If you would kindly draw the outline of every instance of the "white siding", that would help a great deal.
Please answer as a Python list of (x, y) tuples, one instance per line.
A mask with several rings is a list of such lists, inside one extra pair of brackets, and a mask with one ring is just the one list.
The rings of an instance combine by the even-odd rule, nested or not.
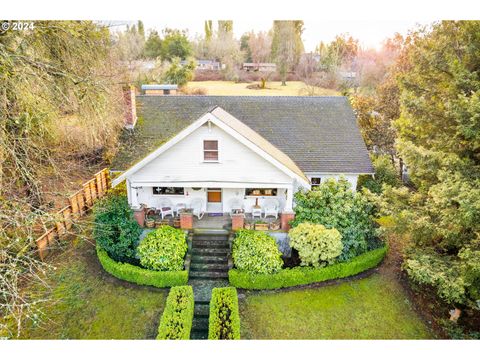
[[(163, 182), (190, 181), (199, 182), (203, 181), (268, 183), (291, 184), (293, 179), (216, 126), (204, 125), (160, 155), (154, 160), (133, 174), (129, 178), (133, 183), (150, 182)], [(219, 163), (203, 163), (203, 140), (218, 140), (219, 152)]]

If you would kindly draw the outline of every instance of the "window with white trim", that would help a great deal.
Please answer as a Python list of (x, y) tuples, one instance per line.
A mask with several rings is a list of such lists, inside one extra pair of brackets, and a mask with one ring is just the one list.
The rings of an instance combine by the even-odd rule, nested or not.
[(312, 177), (311, 180), (311, 188), (313, 189), (317, 187), (321, 184), (321, 178), (319, 177)]
[(275, 188), (258, 188), (260, 189), (254, 188), (247, 188), (245, 191), (245, 195), (248, 196), (277, 196), (277, 189)]
[(203, 144), (204, 160), (204, 161), (209, 162), (214, 162), (218, 161), (219, 156), (218, 151), (218, 141), (216, 140), (204, 140)]

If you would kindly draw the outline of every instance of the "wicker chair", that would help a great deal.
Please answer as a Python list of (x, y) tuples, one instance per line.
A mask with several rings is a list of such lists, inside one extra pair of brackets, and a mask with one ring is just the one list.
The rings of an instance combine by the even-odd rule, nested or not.
[(157, 209), (162, 219), (169, 215), (173, 217), (174, 217), (174, 212), (173, 205), (170, 199), (166, 198), (167, 199), (162, 199), (159, 204), (160, 204), (158, 208)]
[(279, 204), (278, 200), (274, 199), (266, 199), (263, 205), (264, 219), (268, 216), (274, 216), (276, 220), (277, 218), (278, 220)]
[(190, 207), (192, 208), (192, 212), (195, 217), (196, 215), (199, 220), (204, 216), (203, 205), (204, 205), (204, 201), (203, 200), (199, 198), (192, 199)]

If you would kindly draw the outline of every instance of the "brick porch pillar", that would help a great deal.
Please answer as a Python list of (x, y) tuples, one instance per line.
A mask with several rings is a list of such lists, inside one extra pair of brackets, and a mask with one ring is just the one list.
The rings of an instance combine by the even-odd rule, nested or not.
[(133, 210), (135, 219), (140, 226), (143, 227), (145, 226), (145, 210), (146, 210), (142, 205), (140, 208), (136, 209)]
[(191, 213), (185, 212), (181, 212), (180, 215), (180, 228), (185, 230), (189, 230), (193, 229), (193, 214)]
[(232, 229), (233, 231), (241, 229), (245, 228), (244, 227), (244, 218), (245, 220), (244, 214), (232, 214)]
[(281, 212), (281, 228), (283, 231), (287, 231), (290, 229), (290, 225), (289, 222), (293, 220), (295, 217), (295, 213), (292, 211)]

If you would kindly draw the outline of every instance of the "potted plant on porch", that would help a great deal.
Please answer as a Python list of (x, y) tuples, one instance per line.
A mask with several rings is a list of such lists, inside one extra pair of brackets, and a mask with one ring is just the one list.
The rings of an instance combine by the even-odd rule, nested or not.
[(176, 228), (180, 228), (181, 223), (180, 216), (176, 216), (173, 220), (173, 226)]
[(259, 221), (255, 222), (255, 230), (264, 231), (269, 230), (269, 226), (268, 223), (264, 222), (265, 221), (257, 220)]
[(147, 216), (145, 222), (146, 229), (147, 228), (154, 228), (155, 226), (155, 218), (151, 217), (152, 216)]
[(252, 230), (254, 228), (254, 224), (252, 222), (245, 220), (244, 224), (244, 228), (248, 230)]
[(281, 228), (281, 224), (279, 220), (274, 220), (276, 221), (272, 221), (269, 226), (269, 229), (275, 231), (280, 229)]

